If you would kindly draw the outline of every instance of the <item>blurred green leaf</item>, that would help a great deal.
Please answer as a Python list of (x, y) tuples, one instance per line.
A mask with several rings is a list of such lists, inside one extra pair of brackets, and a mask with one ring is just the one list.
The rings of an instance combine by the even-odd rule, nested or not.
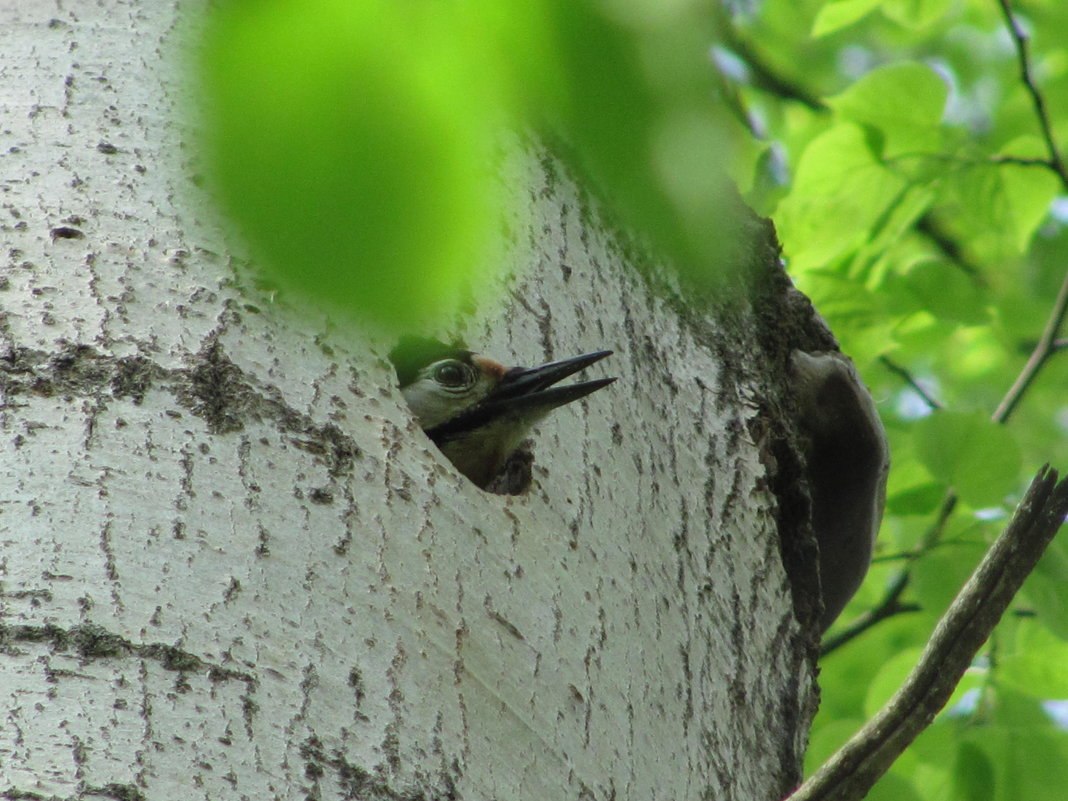
[(914, 62), (901, 62), (878, 68), (868, 73), (842, 93), (828, 100), (841, 119), (878, 129), (883, 146), (879, 155), (886, 157), (902, 153), (915, 153), (933, 148), (939, 143), (941, 121), (948, 91), (945, 81), (927, 65)]
[(1041, 613), (1039, 620), (1025, 620), (1017, 627), (1013, 641), (1005, 647), (999, 658), (999, 679), (1004, 685), (1036, 697), (1051, 699), (1068, 699), (1068, 641), (1044, 626)]
[(279, 280), (347, 312), (397, 330), (418, 326), (447, 312), (460, 287), (482, 275), (502, 199), (493, 180), (489, 157), (505, 105), (492, 50), (470, 39), (460, 20), (442, 4), (333, 0), (278, 1), (229, 4), (213, 17), (201, 68), (208, 108), (209, 149), (219, 192), (264, 266)]
[[(1048, 170), (1033, 166), (1007, 165), (1000, 172), (1001, 184), (1005, 199), (1005, 216), (1015, 236), (1015, 244), (1020, 252), (1025, 252), (1039, 224), (1048, 217), (1051, 204), (1061, 189), (1058, 179)], [(1046, 158), (1047, 154), (1044, 143), (1037, 136), (1023, 136), (1012, 141), (1002, 149), (1002, 155), (1020, 158)]]
[(806, 772), (810, 773), (816, 770), (821, 764), (832, 756), (864, 723), (864, 718), (841, 718), (816, 729), (809, 741), (806, 753)]
[(918, 801), (924, 797), (912, 776), (906, 775), (902, 772), (895, 772), (883, 776), (873, 787), (865, 797), (865, 801)]
[(953, 780), (952, 769), (959, 746), (959, 724), (955, 721), (949, 721), (944, 717), (940, 717), (928, 728), (921, 733), (913, 744), (905, 753), (912, 758), (908, 763), (898, 759), (891, 768), (890, 775), (902, 775), (909, 779), (925, 799), (946, 797)]
[(995, 773), (990, 759), (984, 750), (973, 743), (963, 742), (958, 749), (953, 774), (953, 798), (963, 801), (991, 801), (995, 796)]
[(840, 123), (813, 140), (802, 155), (791, 194), (780, 203), (776, 213), (777, 223), (786, 246), (792, 269), (802, 271), (818, 267), (863, 243), (876, 223), (903, 195), (907, 183), (881, 165), (873, 155), (869, 141), (861, 128), (851, 123)]
[(852, 24), (880, 5), (881, 0), (832, 0), (821, 7), (812, 27), (812, 35), (817, 37), (826, 35)]
[(914, 564), (909, 585), (909, 595), (923, 607), (923, 614), (928, 620), (927, 625), (933, 628), (934, 623), (945, 611), (964, 585), (986, 550), (988, 544), (977, 536), (979, 532), (967, 518), (953, 518), (942, 535), (939, 545)]
[(902, 25), (914, 28), (922, 28), (943, 17), (952, 4), (953, 0), (886, 0), (880, 7), (883, 14)]
[(945, 497), (945, 486), (935, 483), (921, 484), (887, 497), (887, 512), (897, 516), (918, 515), (932, 513), (940, 507)]
[[(1062, 640), (1068, 641), (1068, 546), (1063, 530), (1047, 549), (1033, 573), (1027, 578), (1022, 591), (1024, 596), (1033, 606), (1041, 623)], [(1068, 662), (1062, 668), (1068, 674)]]
[(563, 0), (547, 0), (552, 22), (553, 58), (568, 79), (566, 92), (556, 105), (535, 110), (535, 119), (547, 120), (572, 149), (569, 155), (624, 222), (645, 233), (688, 276), (704, 283), (715, 279), (731, 246), (731, 237), (716, 233), (716, 221), (723, 221), (732, 197), (725, 167), (729, 155), (722, 110), (712, 100), (717, 91), (707, 52), (716, 35), (710, 16), (698, 5), (611, 0), (601, 4)]
[(507, 195), (497, 172), (497, 153), (506, 130), (528, 128), (559, 137), (560, 151), (601, 195), (606, 207), (697, 282), (715, 282), (741, 228), (724, 221), (736, 202), (727, 178), (727, 143), (708, 52), (716, 31), (710, 14), (690, 4), (663, 5), (646, 1), (593, 3), (545, 0), (510, 7), (489, 1), (392, 3), (386, 0), (268, 0), (227, 5), (213, 14), (199, 71), (207, 105), (207, 149), (217, 191), (271, 277), (336, 308), (395, 330), (418, 328), (448, 315), (491, 272)]
[(912, 293), (914, 306), (919, 306), (939, 318), (974, 325), (989, 322), (990, 316), (986, 307), (987, 295), (974, 281), (955, 267), (944, 262), (922, 262), (912, 266), (902, 280), (907, 289)]
[(917, 453), (934, 476), (953, 486), (964, 501), (976, 508), (983, 508), (1000, 504), (1005, 496), (1017, 488), (1021, 466), (1021, 458), (1018, 446), (1010, 431), (992, 422), (983, 413), (941, 412), (919, 421), (916, 425)]
[(905, 190), (874, 224), (869, 239), (858, 246), (851, 275), (872, 288), (877, 288), (882, 292), (893, 292), (896, 288), (893, 282), (894, 272), (899, 269), (898, 259), (890, 255), (897, 244), (914, 229), (917, 222), (936, 199), (936, 195), (928, 186), (912, 183)]
[(882, 663), (878, 670), (872, 677), (869, 683), (864, 705), (865, 717), (869, 719), (875, 715), (902, 685), (909, 674), (918, 662), (923, 649), (917, 648), (910, 648), (897, 653)]
[(994, 798), (998, 801), (1013, 801), (1024, 798), (1054, 801), (1061, 799), (1068, 784), (1068, 732), (1055, 728), (1041, 706), (1040, 700), (1032, 695), (1003, 688), (998, 690), (992, 721), (986, 726), (969, 730), (968, 739), (995, 757), (991, 759), (995, 774), (993, 782)]
[(994, 257), (1003, 258), (1025, 251), (1037, 227), (1048, 215), (1050, 206), (1058, 190), (1058, 183), (1055, 177), (1032, 166), (990, 163), (965, 167), (949, 174), (947, 184), (960, 200), (955, 209), (960, 215), (959, 221), (975, 231), (975, 245), (991, 249)]

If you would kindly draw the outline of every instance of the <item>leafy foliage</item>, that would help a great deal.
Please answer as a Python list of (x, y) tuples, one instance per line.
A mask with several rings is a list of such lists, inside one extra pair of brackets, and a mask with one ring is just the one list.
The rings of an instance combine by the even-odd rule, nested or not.
[[(876, 564), (838, 628), (866, 609), (883, 607), (891, 614), (824, 658), (824, 700), (812, 736), (809, 761), (815, 767), (899, 685), (938, 618), (1006, 519), (1031, 474), (1045, 461), (1068, 470), (1068, 335), (1047, 322), (1068, 291), (1068, 177), (1059, 151), (1068, 143), (1068, 3), (1040, 0), (1001, 0), (736, 0), (728, 12), (684, 0), (532, 0), (528, 3), (361, 0), (271, 0), (233, 5), (215, 18), (202, 70), (210, 108), (210, 146), (222, 195), (280, 280), (394, 329), (420, 328), (479, 274), (497, 225), (492, 153), (500, 125), (537, 125), (557, 134), (621, 217), (697, 277), (710, 271), (720, 255), (705, 226), (719, 215), (725, 164), (753, 207), (775, 219), (792, 277), (824, 315), (874, 391), (890, 435), (894, 461)], [(1068, 783), (1068, 545), (1061, 535), (945, 711), (874, 790), (871, 799), (1060, 799)], [(1032, 381), (1016, 381), (1039, 343), (1047, 347)]]
[[(999, 0), (900, 2), (766, 0), (735, 16), (729, 42), (744, 68), (736, 74), (752, 125), (764, 144), (737, 173), (751, 203), (775, 219), (791, 273), (824, 314), (879, 400), (894, 454), (886, 516), (872, 573), (838, 625), (839, 632), (859, 613), (887, 603), (889, 587), (905, 583), (890, 616), (824, 657), (822, 669), (823, 701), (807, 761), (815, 768), (899, 685), (940, 615), (1009, 515), (1027, 480), (1044, 461), (1068, 469), (1068, 365), (1057, 341), (1039, 373), (1019, 394), (1010, 392), (1047, 325), (1068, 270), (1068, 177), (1044, 130), (1044, 114), (1056, 148), (1068, 146), (1068, 5), (1050, 0), (1015, 4), (1014, 19), (1026, 34), (1031, 82), (1044, 103), (1041, 111), (1021, 73), (1020, 46)], [(1068, 787), (1068, 724), (1063, 713), (1068, 692), (1068, 544), (1061, 535), (1029, 580), (1012, 616), (1003, 621), (949, 707), (875, 788), (870, 798), (964, 799), (1061, 798)], [(767, 180), (768, 165), (776, 162), (787, 180)]]
[(618, 215), (701, 281), (721, 257), (722, 241), (707, 235), (708, 219), (718, 219), (726, 192), (721, 152), (725, 139), (720, 110), (710, 102), (716, 79), (705, 58), (714, 26), (696, 6), (632, 0), (600, 4), (553, 0), (507, 5), (490, 0), (446, 4), (429, 0), (269, 0), (259, 3), (234, 3), (214, 15), (199, 73), (207, 102), (208, 152), (220, 197), (247, 234), (260, 262), (280, 281), (348, 313), (399, 331), (423, 329), (455, 310), (457, 298), (479, 280), (501, 226), (499, 208), (506, 197), (492, 175), (500, 130), (535, 125), (566, 140), (575, 165), (609, 196)]
[(373, 321), (411, 326), (445, 304), (458, 281), (476, 280), (491, 237), (486, 225), (500, 199), (485, 159), (504, 103), (499, 66), (487, 50), (466, 47), (462, 23), (436, 4), (315, 0), (299, 3), (277, 1), (231, 4), (214, 18), (202, 71), (208, 100), (209, 148), (219, 193), (245, 231), (258, 259), (276, 278), (338, 308), (352, 308)]

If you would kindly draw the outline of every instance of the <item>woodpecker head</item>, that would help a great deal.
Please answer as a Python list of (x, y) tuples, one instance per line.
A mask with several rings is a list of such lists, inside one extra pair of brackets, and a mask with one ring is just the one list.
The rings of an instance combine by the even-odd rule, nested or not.
[(423, 429), (462, 474), (484, 489), (492, 482), (527, 435), (531, 427), (557, 407), (581, 398), (613, 382), (614, 378), (600, 379), (561, 386), (552, 386), (570, 375), (610, 355), (611, 351), (599, 351), (534, 367), (510, 367), (457, 346), (429, 339), (404, 338), (389, 355), (397, 371), (401, 391)]

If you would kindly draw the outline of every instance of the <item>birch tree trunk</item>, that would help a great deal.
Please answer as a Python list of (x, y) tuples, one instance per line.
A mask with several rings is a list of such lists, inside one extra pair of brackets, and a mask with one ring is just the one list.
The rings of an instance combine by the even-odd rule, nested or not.
[[(758, 302), (713, 305), (636, 272), (630, 255), (552, 158), (517, 149), (506, 178), (530, 204), (507, 254), (504, 303), (456, 323), (473, 348), (522, 365), (604, 347), (616, 350), (604, 369), (620, 382), (551, 416), (536, 433), (533, 489), (516, 498), (483, 493), (454, 471), (412, 421), (383, 355), (391, 346), (239, 287), (232, 264), (238, 245), (224, 237), (197, 193), (181, 109), (183, 26), (205, 12), (200, 2), (110, 0), (88, 3), (5, 1), (0, 6), (3, 197), (0, 449), (0, 795), (10, 798), (220, 799), (775, 799), (795, 783), (815, 695), (810, 611), (797, 612), (781, 554), (801, 552), (787, 426), (780, 411), (788, 346), (780, 340), (796, 304), (778, 274), (770, 232), (749, 259), (765, 274)], [(793, 594), (813, 567), (801, 559)]]

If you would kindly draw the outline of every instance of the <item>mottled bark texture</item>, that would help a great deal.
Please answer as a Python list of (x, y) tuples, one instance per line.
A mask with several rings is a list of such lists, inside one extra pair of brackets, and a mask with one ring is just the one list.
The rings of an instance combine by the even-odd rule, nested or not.
[(832, 342), (781, 275), (771, 229), (740, 215), (752, 285), (712, 299), (676, 287), (666, 271), (636, 269), (636, 260), (554, 159), (518, 145), (503, 169), (530, 216), (512, 219), (500, 303), (456, 319), (454, 330), (479, 350), (522, 364), (607, 347), (617, 384), (555, 413), (536, 431), (531, 490), (514, 498), (481, 492), (456, 473), (410, 419), (383, 354), (392, 346), (258, 294), (234, 276), (239, 244), (224, 238), (197, 197), (188, 130), (179, 119), (181, 26), (205, 5), (167, 1), (29, 2), (0, 2), (4, 262), (0, 279), (0, 794), (21, 798), (224, 799), (772, 799), (794, 785), (814, 701), (814, 561), (789, 414), (786, 368), (792, 348), (826, 349)]

